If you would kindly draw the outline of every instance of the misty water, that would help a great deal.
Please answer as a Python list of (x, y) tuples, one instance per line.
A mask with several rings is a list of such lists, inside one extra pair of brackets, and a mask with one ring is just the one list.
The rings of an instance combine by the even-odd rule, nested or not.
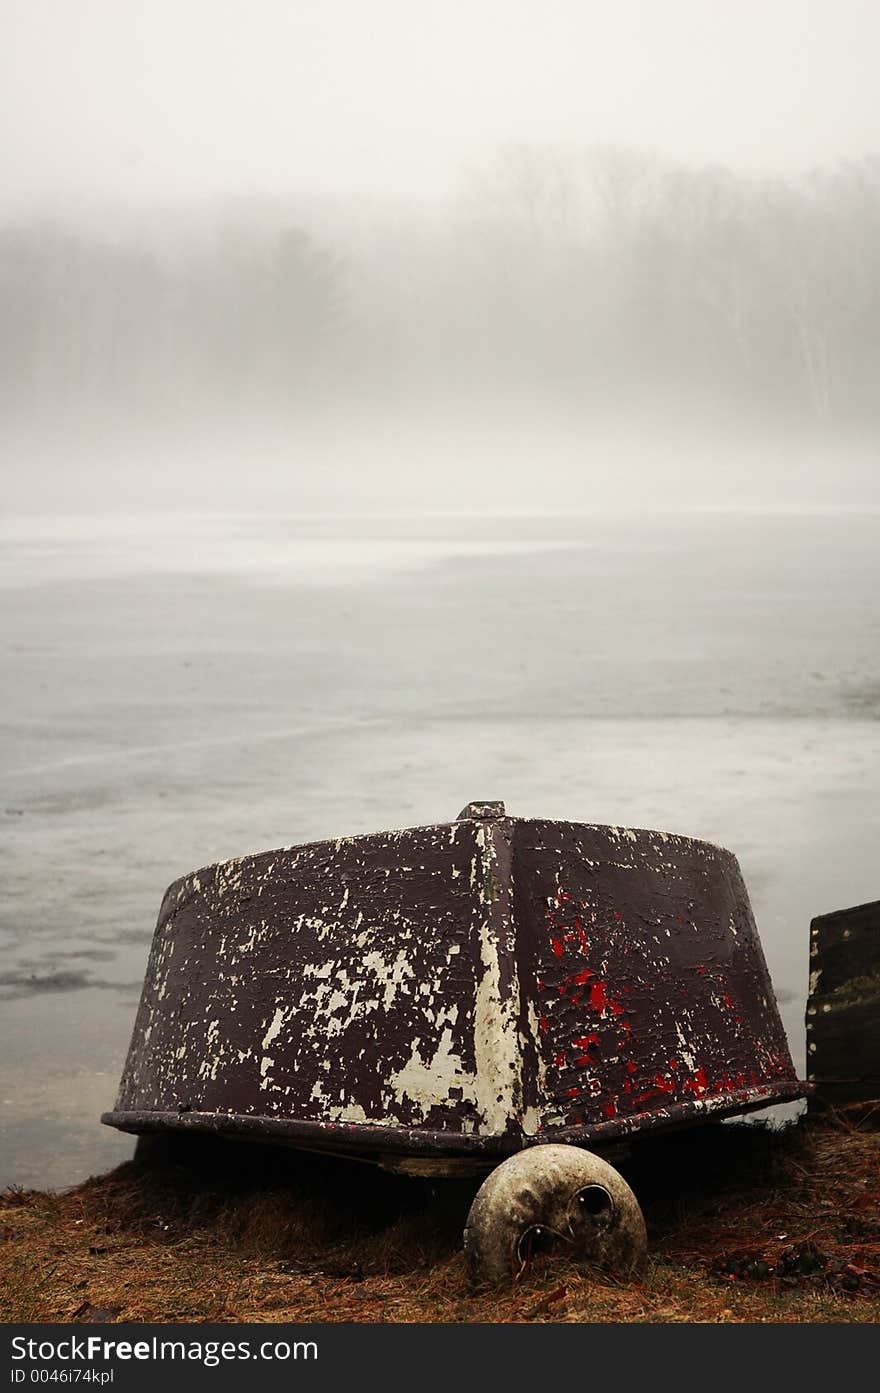
[(808, 928), (811, 915), (878, 896), (876, 811), (880, 786), (880, 560), (875, 512), (713, 512), (555, 516), (263, 516), (17, 517), (0, 524), (5, 700), (2, 730), (3, 916), (0, 922), (0, 1183), (62, 1186), (126, 1158), (134, 1143), (97, 1122), (113, 1100), (131, 1029), (156, 913), (165, 885), (185, 871), (231, 855), (312, 839), (451, 819), (472, 798), (501, 798), (512, 814), (656, 827), (721, 842), (741, 861), (797, 1066), (802, 1071)]

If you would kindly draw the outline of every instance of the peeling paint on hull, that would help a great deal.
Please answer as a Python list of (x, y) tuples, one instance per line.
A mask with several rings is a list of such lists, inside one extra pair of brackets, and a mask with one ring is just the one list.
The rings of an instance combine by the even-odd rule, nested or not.
[(797, 1082), (739, 869), (732, 854), (707, 843), (657, 832), (505, 817), (488, 804), (484, 813), (447, 824), (281, 849), (210, 867), (174, 883), (164, 897), (116, 1109), (103, 1120), (127, 1130), (206, 1130), (352, 1151), (503, 1155), (542, 1141), (592, 1143), (708, 1115), (728, 1115), (805, 1094)]

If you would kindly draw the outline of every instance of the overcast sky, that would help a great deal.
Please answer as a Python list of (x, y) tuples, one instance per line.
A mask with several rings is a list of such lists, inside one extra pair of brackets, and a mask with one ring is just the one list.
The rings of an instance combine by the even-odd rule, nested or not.
[(687, 160), (722, 162), (747, 171), (790, 171), (880, 149), (879, 0), (2, 0), (0, 44), (0, 187), (11, 211), (32, 205), (314, 191), (441, 196), (457, 186), (462, 168), (488, 159), (499, 145), (513, 141), (631, 144)]

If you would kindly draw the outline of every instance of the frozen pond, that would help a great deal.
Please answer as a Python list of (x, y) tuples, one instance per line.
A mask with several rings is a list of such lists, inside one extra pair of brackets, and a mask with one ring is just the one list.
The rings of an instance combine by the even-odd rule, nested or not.
[(96, 1122), (115, 1096), (161, 892), (180, 873), (226, 856), (304, 840), (451, 819), (470, 798), (504, 798), (510, 813), (662, 828), (721, 842), (740, 857), (798, 1067), (802, 1069), (808, 921), (813, 914), (878, 897), (876, 809), (880, 785), (880, 553), (876, 514), (717, 514), (672, 516), (371, 518), (289, 517), (17, 518), (0, 524), (4, 693), (0, 766), (3, 894), (0, 936), (0, 1183), (64, 1185), (126, 1157), (133, 1143)]

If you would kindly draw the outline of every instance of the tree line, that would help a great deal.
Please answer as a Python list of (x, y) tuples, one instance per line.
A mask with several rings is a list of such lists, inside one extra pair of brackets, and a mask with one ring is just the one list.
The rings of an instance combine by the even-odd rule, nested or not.
[(129, 221), (124, 231), (47, 220), (7, 222), (0, 230), (0, 395), (5, 411), (25, 416), (59, 410), (202, 412), (232, 401), (275, 409), (325, 407), (349, 395), (393, 406), (424, 392), (443, 397), (542, 393), (586, 409), (595, 401), (625, 407), (646, 392), (796, 418), (813, 426), (862, 431), (880, 424), (880, 157), (864, 158), (788, 180), (747, 178), (724, 169), (683, 167), (634, 150), (513, 147), (501, 152), (493, 165), (470, 171), (459, 195), (442, 206), (353, 208), (343, 203), (211, 215), (185, 235)]

